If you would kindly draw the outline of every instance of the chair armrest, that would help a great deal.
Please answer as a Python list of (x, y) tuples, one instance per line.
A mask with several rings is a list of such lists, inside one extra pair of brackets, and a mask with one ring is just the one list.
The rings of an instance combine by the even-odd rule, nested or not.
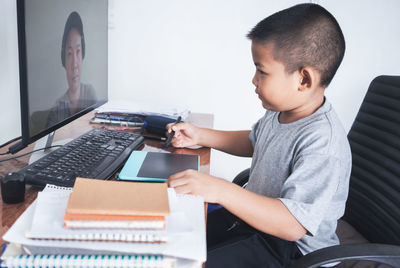
[(249, 168), (247, 169), (246, 169), (241, 172), (234, 178), (232, 182), (242, 187), (248, 182), (250, 172), (250, 168)]
[(295, 261), (292, 268), (311, 268), (320, 267), (321, 265), (348, 260), (360, 260), (373, 261), (386, 264), (395, 267), (400, 267), (400, 246), (383, 244), (375, 244), (369, 243), (367, 244), (359, 244), (341, 245), (324, 248), (308, 254)]

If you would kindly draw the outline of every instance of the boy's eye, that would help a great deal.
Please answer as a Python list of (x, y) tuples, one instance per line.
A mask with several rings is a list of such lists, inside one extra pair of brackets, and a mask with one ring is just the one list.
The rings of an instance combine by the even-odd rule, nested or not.
[(263, 75), (264, 75), (268, 74), (259, 69), (257, 69), (258, 72)]

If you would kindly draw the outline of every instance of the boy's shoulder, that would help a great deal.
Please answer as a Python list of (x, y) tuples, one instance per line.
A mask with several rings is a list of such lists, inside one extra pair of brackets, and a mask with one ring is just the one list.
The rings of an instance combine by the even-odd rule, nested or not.
[(337, 129), (341, 131), (343, 130), (342, 125), (336, 113), (333, 108), (332, 104), (327, 100), (325, 100), (324, 104), (319, 108), (312, 114), (306, 117), (300, 119), (294, 122), (288, 123), (280, 123), (278, 117), (279, 119), (279, 112), (267, 110), (264, 115), (256, 124), (263, 125), (267, 125), (275, 129), (288, 131), (292, 130), (304, 132), (309, 132), (310, 130), (318, 132), (322, 131), (326, 131), (329, 129)]
[(285, 137), (285, 139), (279, 139), (280, 141), (285, 142), (288, 146), (292, 146), (299, 149), (299, 152), (304, 153), (336, 154), (338, 149), (342, 150), (348, 150), (349, 145), (348, 144), (347, 135), (333, 107), (329, 101), (325, 99), (325, 103), (315, 112), (311, 115), (291, 123), (287, 124), (280, 124), (278, 120), (279, 112), (269, 111), (267, 110), (263, 117), (258, 121), (253, 129), (255, 132), (254, 134), (264, 140), (264, 136), (275, 135)]
[(332, 105), (326, 100), (324, 105), (316, 112), (307, 118), (299, 126), (296, 132), (296, 142), (301, 149), (302, 147), (302, 154), (309, 153), (328, 154), (339, 158), (343, 158), (343, 154), (348, 155), (350, 151), (346, 132), (341, 122)]

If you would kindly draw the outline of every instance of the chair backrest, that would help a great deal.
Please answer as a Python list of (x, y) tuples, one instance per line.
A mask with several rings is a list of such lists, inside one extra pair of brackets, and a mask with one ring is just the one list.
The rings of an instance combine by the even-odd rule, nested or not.
[(352, 169), (350, 181), (350, 189), (344, 219), (354, 227), (371, 242), (400, 245), (400, 76), (379, 76), (372, 81), (354, 122), (348, 135), (352, 153)]

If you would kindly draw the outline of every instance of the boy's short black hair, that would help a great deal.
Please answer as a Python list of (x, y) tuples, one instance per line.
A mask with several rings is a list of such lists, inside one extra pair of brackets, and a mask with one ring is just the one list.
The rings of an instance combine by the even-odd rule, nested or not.
[(314, 67), (320, 73), (321, 77), (320, 85), (324, 87), (328, 86), (335, 74), (343, 58), (345, 50), (345, 42), (343, 34), (339, 25), (335, 18), (324, 8), (316, 4), (300, 4), (290, 8), (277, 12), (261, 21), (248, 33), (247, 37), (254, 42), (267, 43), (271, 42), (274, 48), (273, 51), (275, 59), (281, 61), (285, 66), (285, 72), (292, 73), (306, 66)]
[(73, 28), (77, 30), (80, 33), (81, 37), (82, 55), (82, 59), (84, 58), (85, 54), (85, 42), (83, 30), (83, 26), (81, 18), (79, 14), (75, 11), (73, 11), (69, 16), (66, 22), (63, 35), (62, 43), (61, 56), (62, 64), (65, 68), (65, 56), (66, 44), (69, 33)]

